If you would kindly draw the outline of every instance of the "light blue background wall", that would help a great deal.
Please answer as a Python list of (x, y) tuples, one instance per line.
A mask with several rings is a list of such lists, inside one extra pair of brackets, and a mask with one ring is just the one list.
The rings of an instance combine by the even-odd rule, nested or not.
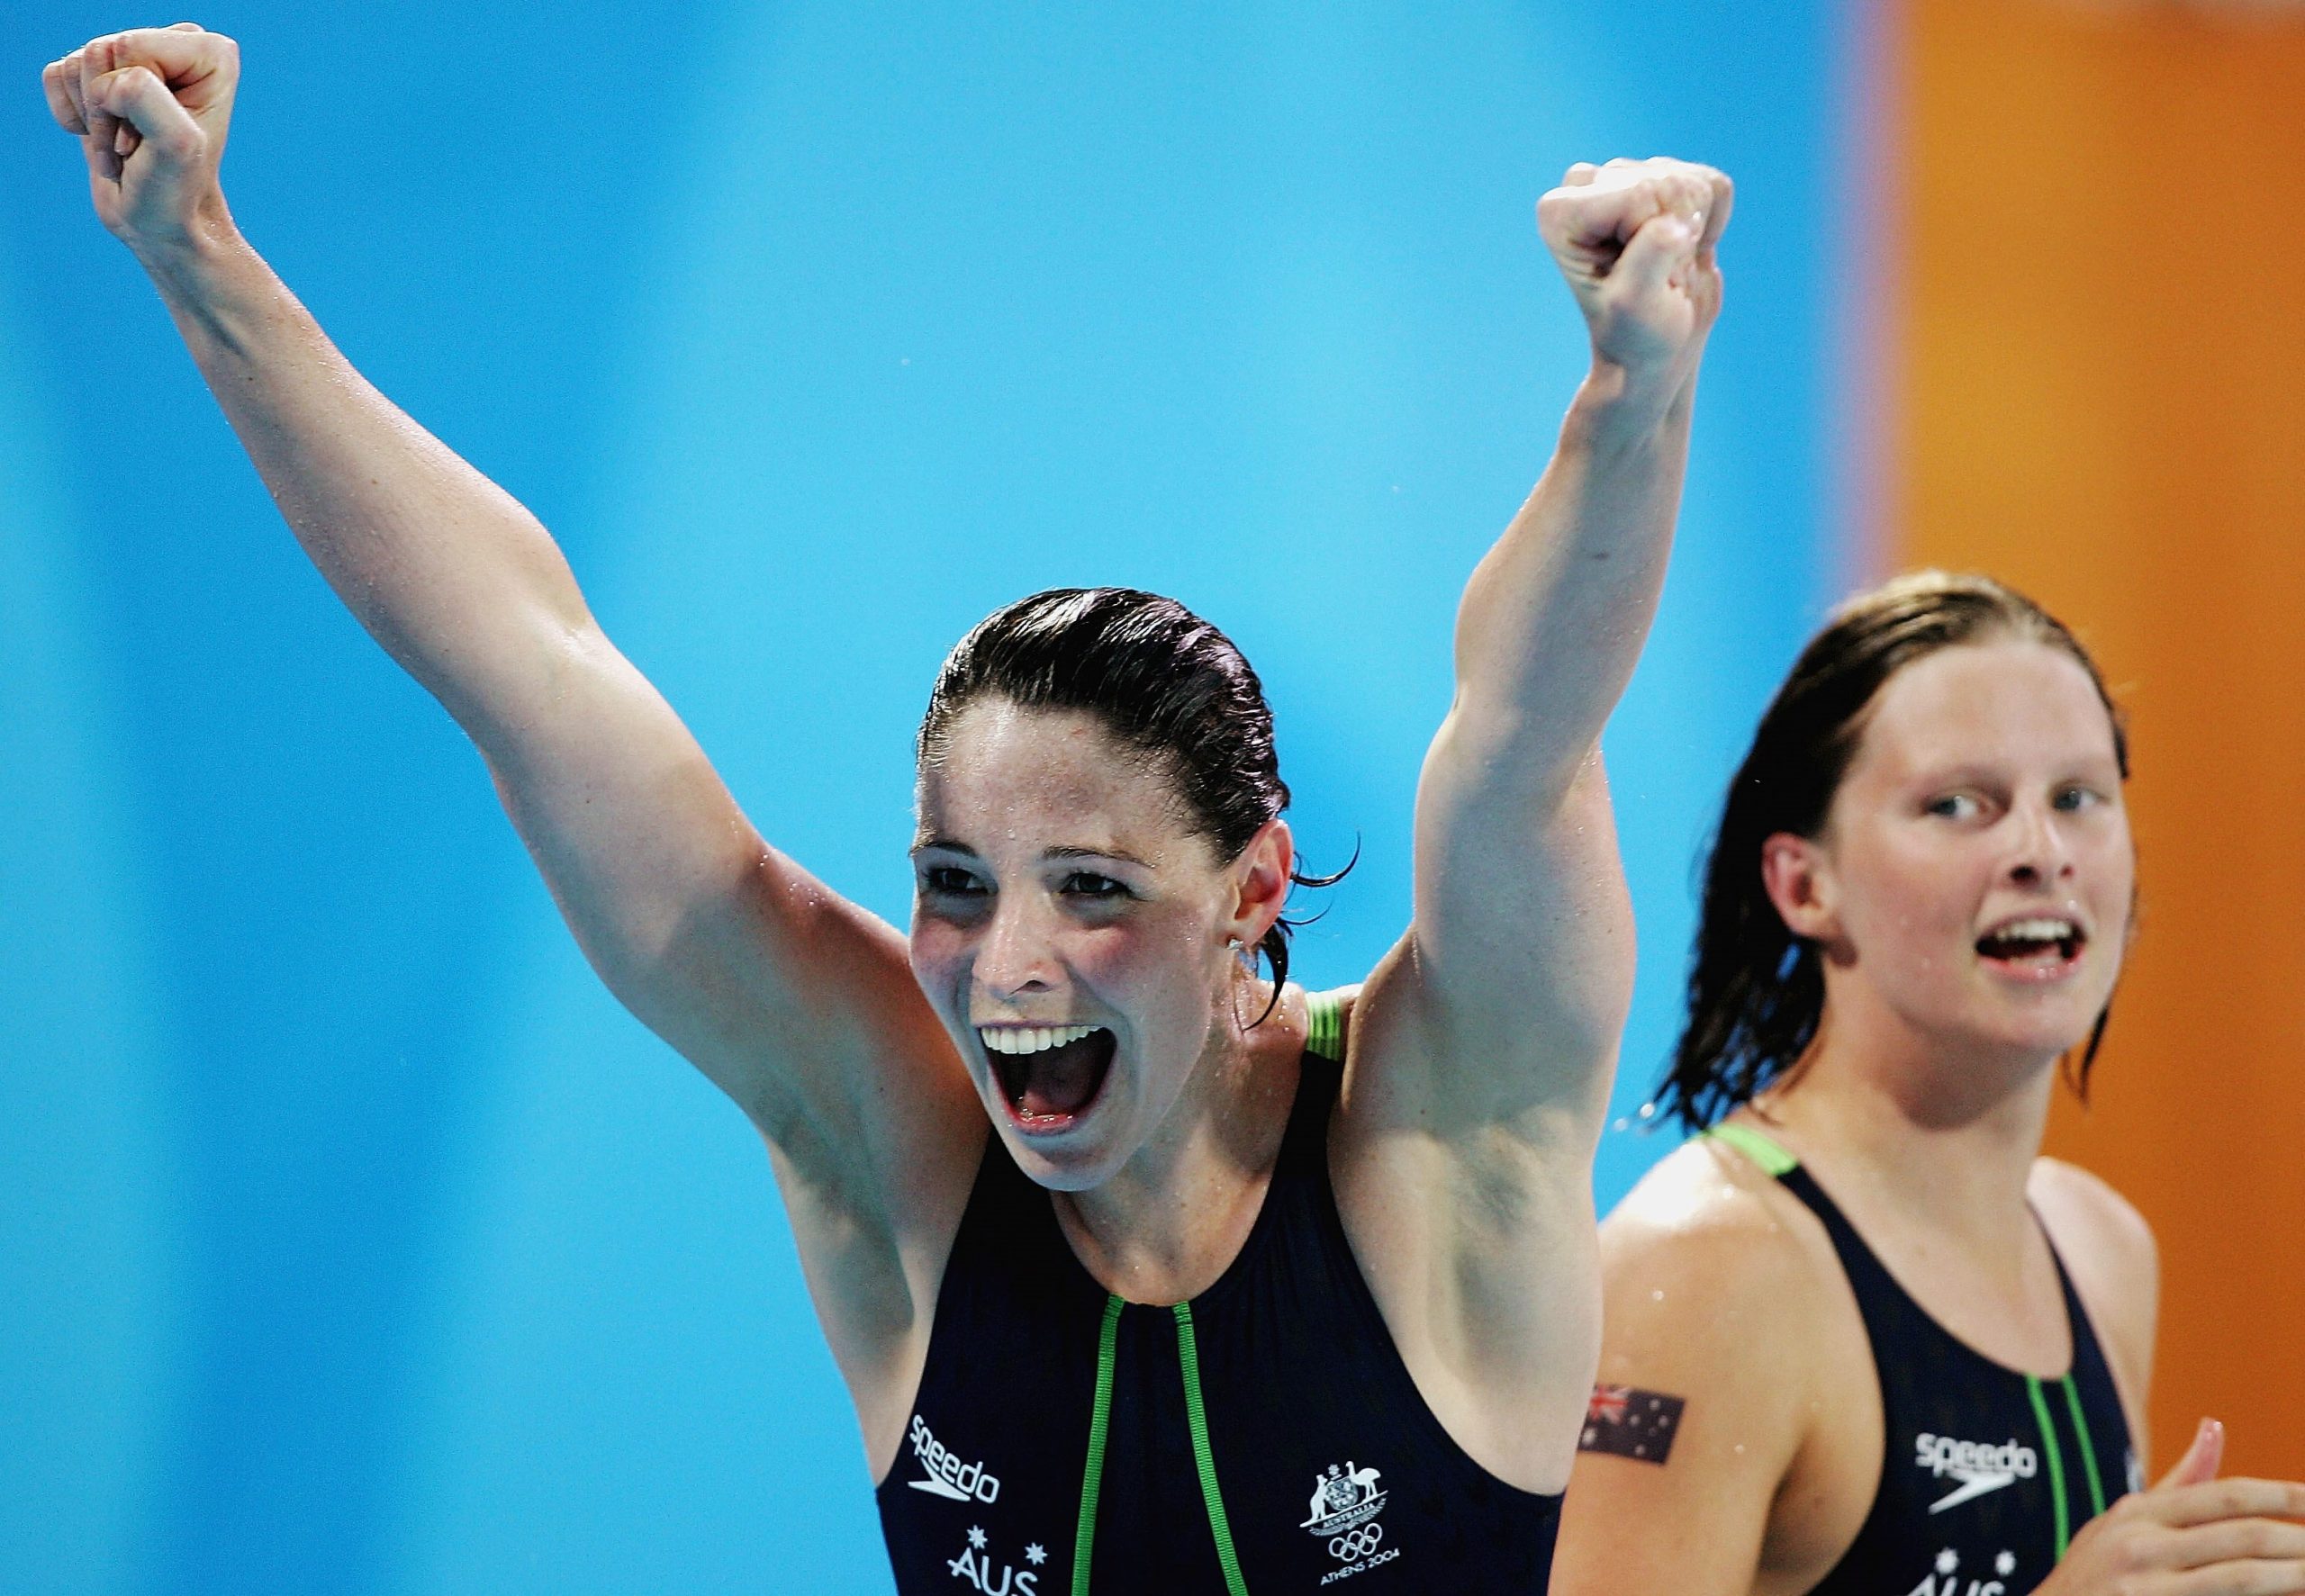
[[(908, 734), (941, 652), (984, 610), (1037, 586), (1111, 581), (1171, 591), (1226, 626), (1268, 677), (1311, 862), (1364, 856), (1299, 955), (1315, 982), (1354, 979), (1399, 928), (1414, 774), (1448, 694), (1448, 623), (1464, 574), (1538, 472), (1581, 365), (1579, 326), (1533, 235), (1531, 203), (1571, 158), (1669, 149), (1719, 161), (1741, 183), (1679, 555), (1656, 642), (1608, 737), (1644, 949), (1618, 1113), (1633, 1114), (1673, 1033), (1695, 847), (1757, 708), (1827, 595), (1831, 278), (1848, 255), (1834, 140), (1845, 43), (1822, 4), (1732, 9), (1670, 0), (1429, 6), (1255, 3), (1132, 8), (409, 3), (356, 24), (322, 7), (223, 3), (203, 19), (243, 39), (248, 75), (226, 176), (241, 223), (373, 378), (557, 529), (610, 628), (689, 717), (764, 829), (839, 887), (894, 918), (905, 912)], [(737, 1114), (612, 1005), (581, 967), (454, 728), (364, 640), (295, 553), (131, 261), (88, 215), (77, 152), (43, 121), (38, 65), (129, 15), (59, 0), (14, 0), (0, 41), (0, 1588), (20, 1592), (884, 1591), (860, 1447), (809, 1313), (759, 1146)], [(1605, 1204), (1664, 1147), (1614, 1131), (1596, 1177)]]

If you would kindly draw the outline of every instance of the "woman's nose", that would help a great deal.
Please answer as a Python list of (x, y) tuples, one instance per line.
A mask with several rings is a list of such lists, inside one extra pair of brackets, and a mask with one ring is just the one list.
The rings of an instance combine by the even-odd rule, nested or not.
[(1049, 926), (1031, 904), (1017, 902), (1018, 895), (1007, 895), (996, 908), (975, 960), (975, 976), (979, 984), (995, 996), (1004, 997), (1025, 993), (1048, 990), (1056, 984), (1057, 963)]
[(2069, 843), (2057, 821), (2056, 812), (2045, 803), (2019, 805), (2012, 817), (2016, 827), (2014, 851), (2009, 864), (2010, 879), (2020, 885), (2053, 884), (2073, 874), (2073, 857)]

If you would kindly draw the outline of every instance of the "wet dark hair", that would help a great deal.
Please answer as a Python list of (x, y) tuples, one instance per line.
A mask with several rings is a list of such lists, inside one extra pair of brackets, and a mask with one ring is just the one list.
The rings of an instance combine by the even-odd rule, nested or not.
[[(917, 756), (924, 767), (943, 756), (953, 723), (964, 708), (984, 696), (1004, 698), (1024, 708), (1081, 711), (1096, 716), (1117, 740), (1147, 756), (1173, 783), (1188, 825), (1209, 841), (1221, 861), (1236, 860), (1264, 825), (1286, 809), (1291, 794), (1279, 775), (1270, 712), (1258, 675), (1225, 634), (1171, 599), (1126, 588), (1053, 589), (1016, 601), (984, 619), (954, 647), (938, 674), (918, 735)], [(1256, 947), (1270, 968), (1276, 1004), (1289, 967), (1290, 935), (1297, 921), (1279, 918)], [(1326, 877), (1291, 873), (1292, 883), (1320, 888), (1342, 879), (1341, 871)]]
[[(1944, 648), (2010, 640), (2036, 642), (2058, 649), (2083, 666), (2109, 717), (2120, 777), (2130, 773), (2126, 725), (2094, 661), (2075, 636), (2033, 600), (1990, 577), (1930, 570), (1901, 576), (1842, 604), (1803, 650), (1760, 721), (1749, 751), (1731, 784), (1704, 874), (1700, 921), (1689, 980), (1687, 1019), (1654, 1105), (1696, 1132), (1715, 1123), (1795, 1067), (1815, 1037), (1825, 999), (1821, 960), (1815, 944), (1791, 933), (1767, 893), (1761, 871), (1762, 845), (1774, 834), (1819, 837), (1881, 689), (1899, 671)], [(2083, 1096), (2110, 1017), (2101, 1012), (2070, 1081)]]

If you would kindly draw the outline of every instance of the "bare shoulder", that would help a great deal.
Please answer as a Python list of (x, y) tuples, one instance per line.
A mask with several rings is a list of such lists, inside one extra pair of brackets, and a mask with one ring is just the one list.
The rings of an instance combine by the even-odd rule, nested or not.
[(1784, 1255), (1785, 1259), (1824, 1258), (1805, 1243), (1811, 1231), (1821, 1242), (1825, 1238), (1806, 1208), (1773, 1177), (1719, 1136), (1704, 1135), (1693, 1138), (1656, 1164), (1611, 1214), (1608, 1222), (1632, 1234), (1654, 1234), (1659, 1237), (1701, 1235), (1714, 1240)]
[[(1740, 1467), (1716, 1459), (1724, 1476), (1758, 1465), (1774, 1484), (1793, 1475), (1838, 1477), (1837, 1462), (1875, 1385), (1869, 1342), (1830, 1237), (1815, 1215), (1775, 1177), (1722, 1141), (1701, 1137), (1663, 1159), (1611, 1215), (1602, 1229), (1604, 1331), (1599, 1378), (1607, 1384), (1668, 1390), (1686, 1401), (1689, 1445), (1710, 1431)], [(1821, 1437), (1819, 1413), (1841, 1416)]]
[(2157, 1247), (2149, 1224), (2136, 1207), (2107, 1181), (2080, 1166), (2043, 1156), (2035, 1160), (2028, 1178), (2028, 1195), (2048, 1224), (2061, 1250), (2087, 1247), (2129, 1267), (2157, 1270)]
[(1701, 1138), (1668, 1155), (1614, 1211), (1603, 1227), (1604, 1333), (1599, 1374), (1564, 1515), (1552, 1588), (1567, 1596), (1670, 1590), (1685, 1596), (1742, 1596), (1750, 1591), (1807, 1590), (1831, 1564), (1862, 1520), (1868, 1482), (1829, 1445), (1820, 1450), (1817, 1415), (1836, 1416), (1824, 1438), (1849, 1429), (1871, 1376), (1867, 1350), (1833, 1258), (1821, 1224), (1775, 1179), (1722, 1141)]
[(2100, 1177), (2074, 1164), (2046, 1157), (2036, 1159), (2028, 1179), (2028, 1195), (2046, 1227), (2105, 1347), (2134, 1425), (2140, 1421), (2149, 1387), (2157, 1312), (2159, 1277), (2157, 1247), (2149, 1224), (2133, 1204)]
[(1659, 1162), (1603, 1223), (1601, 1233), (1605, 1323), (1601, 1375), (1604, 1383), (1638, 1384), (1658, 1376), (1717, 1388), (1757, 1418), (1759, 1404), (1797, 1408), (1788, 1384), (1758, 1365), (1800, 1366), (1811, 1355), (1806, 1344), (1835, 1282), (1830, 1246), (1812, 1216), (1770, 1177), (1717, 1141), (1692, 1141)]

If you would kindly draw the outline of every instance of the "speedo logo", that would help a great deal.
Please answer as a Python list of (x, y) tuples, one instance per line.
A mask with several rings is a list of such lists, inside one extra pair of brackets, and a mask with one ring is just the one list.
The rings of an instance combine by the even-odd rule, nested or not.
[(1930, 1506), (1932, 1515), (2037, 1474), (2038, 1465), (2037, 1453), (2013, 1439), (1996, 1445), (1923, 1433), (1917, 1435), (1915, 1465), (1940, 1480), (1949, 1475), (1962, 1483), (1956, 1490)]
[(926, 1477), (908, 1482), (912, 1488), (961, 1501), (974, 1500), (989, 1505), (997, 1500), (1001, 1483), (979, 1462), (964, 1462), (937, 1440), (921, 1416), (913, 1416), (908, 1434), (912, 1450)]

